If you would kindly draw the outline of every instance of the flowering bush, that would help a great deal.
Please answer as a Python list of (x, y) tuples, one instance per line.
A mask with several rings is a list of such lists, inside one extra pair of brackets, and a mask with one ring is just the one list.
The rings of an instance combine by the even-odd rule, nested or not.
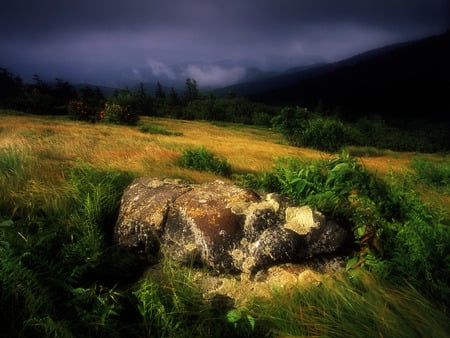
[(90, 109), (81, 101), (73, 100), (69, 102), (68, 107), (68, 113), (73, 119), (78, 120), (88, 120), (88, 116), (90, 115)]
[(118, 104), (114, 104), (106, 103), (104, 110), (100, 112), (100, 120), (111, 123), (120, 124), (135, 125), (139, 118), (137, 114), (130, 112), (127, 108), (122, 106)]
[(67, 107), (68, 109), (68, 113), (71, 118), (75, 120), (87, 121), (96, 122), (101, 120), (101, 115), (97, 114), (96, 109), (90, 105), (80, 100), (73, 100), (68, 103)]
[(104, 109), (98, 112), (94, 109), (89, 106), (82, 101), (73, 100), (69, 102), (68, 107), (68, 112), (71, 117), (76, 120), (79, 120), (95, 122), (104, 122), (109, 123), (120, 124), (135, 125), (138, 121), (139, 118), (138, 115), (129, 111), (128, 108), (122, 106), (118, 104), (110, 103), (105, 103)]

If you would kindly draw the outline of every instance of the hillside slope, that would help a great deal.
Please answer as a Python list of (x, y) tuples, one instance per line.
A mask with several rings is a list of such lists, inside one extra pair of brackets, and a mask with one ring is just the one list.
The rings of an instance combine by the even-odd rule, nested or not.
[(418, 118), (435, 121), (449, 120), (450, 104), (447, 98), (450, 88), (450, 31), (444, 34), (416, 41), (393, 45), (370, 51), (336, 63), (323, 65), (295, 72), (290, 72), (268, 79), (236, 85), (227, 88), (228, 92), (232, 91), (249, 97), (255, 100), (278, 105), (301, 105), (313, 109), (317, 107), (324, 112), (332, 113), (339, 111), (341, 116), (351, 119), (366, 115), (378, 114), (389, 120), (400, 120)]

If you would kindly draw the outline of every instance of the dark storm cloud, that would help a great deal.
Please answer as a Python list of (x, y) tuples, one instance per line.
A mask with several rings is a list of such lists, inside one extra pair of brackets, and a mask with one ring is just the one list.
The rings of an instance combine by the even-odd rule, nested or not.
[[(253, 63), (259, 67), (288, 66), (319, 61), (332, 61), (371, 48), (386, 44), (441, 32), (449, 27), (449, 6), (447, 0), (394, 0), (386, 1), (364, 0), (244, 0), (174, 0), (170, 1), (138, 0), (119, 1), (95, 0), (27, 0), (6, 0), (1, 4), (0, 19), (0, 64), (49, 64), (56, 62), (87, 67), (127, 66), (135, 77), (143, 76), (140, 68), (146, 67), (156, 75), (163, 74), (168, 78), (177, 76), (169, 65), (188, 62), (182, 74), (194, 73), (206, 81), (209, 75), (218, 79), (222, 76), (230, 81), (242, 73), (242, 62)], [(234, 60), (238, 63), (231, 68), (233, 76), (224, 73), (225, 69), (199, 64), (225, 59)]]

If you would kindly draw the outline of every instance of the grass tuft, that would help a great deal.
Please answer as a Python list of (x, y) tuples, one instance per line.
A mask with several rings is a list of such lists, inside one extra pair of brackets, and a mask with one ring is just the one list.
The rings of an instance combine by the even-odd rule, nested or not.
[(232, 172), (231, 170), (231, 166), (226, 159), (221, 159), (217, 158), (213, 152), (207, 150), (203, 147), (199, 147), (195, 148), (185, 149), (180, 159), (181, 166), (186, 168), (193, 169), (201, 171), (205, 171), (213, 173), (227, 177), (230, 177)]

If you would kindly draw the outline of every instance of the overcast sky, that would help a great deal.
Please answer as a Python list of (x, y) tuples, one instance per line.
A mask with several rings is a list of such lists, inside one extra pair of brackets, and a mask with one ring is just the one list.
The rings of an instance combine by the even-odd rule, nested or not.
[(22, 74), (25, 78), (35, 73), (77, 81), (104, 82), (129, 80), (145, 82), (151, 75), (166, 79), (193, 77), (202, 85), (230, 84), (245, 76), (245, 66), (254, 66), (265, 70), (280, 69), (318, 62), (331, 62), (367, 50), (388, 44), (441, 33), (449, 28), (449, 0), (202, 0), (2, 0), (0, 8), (0, 66)]

